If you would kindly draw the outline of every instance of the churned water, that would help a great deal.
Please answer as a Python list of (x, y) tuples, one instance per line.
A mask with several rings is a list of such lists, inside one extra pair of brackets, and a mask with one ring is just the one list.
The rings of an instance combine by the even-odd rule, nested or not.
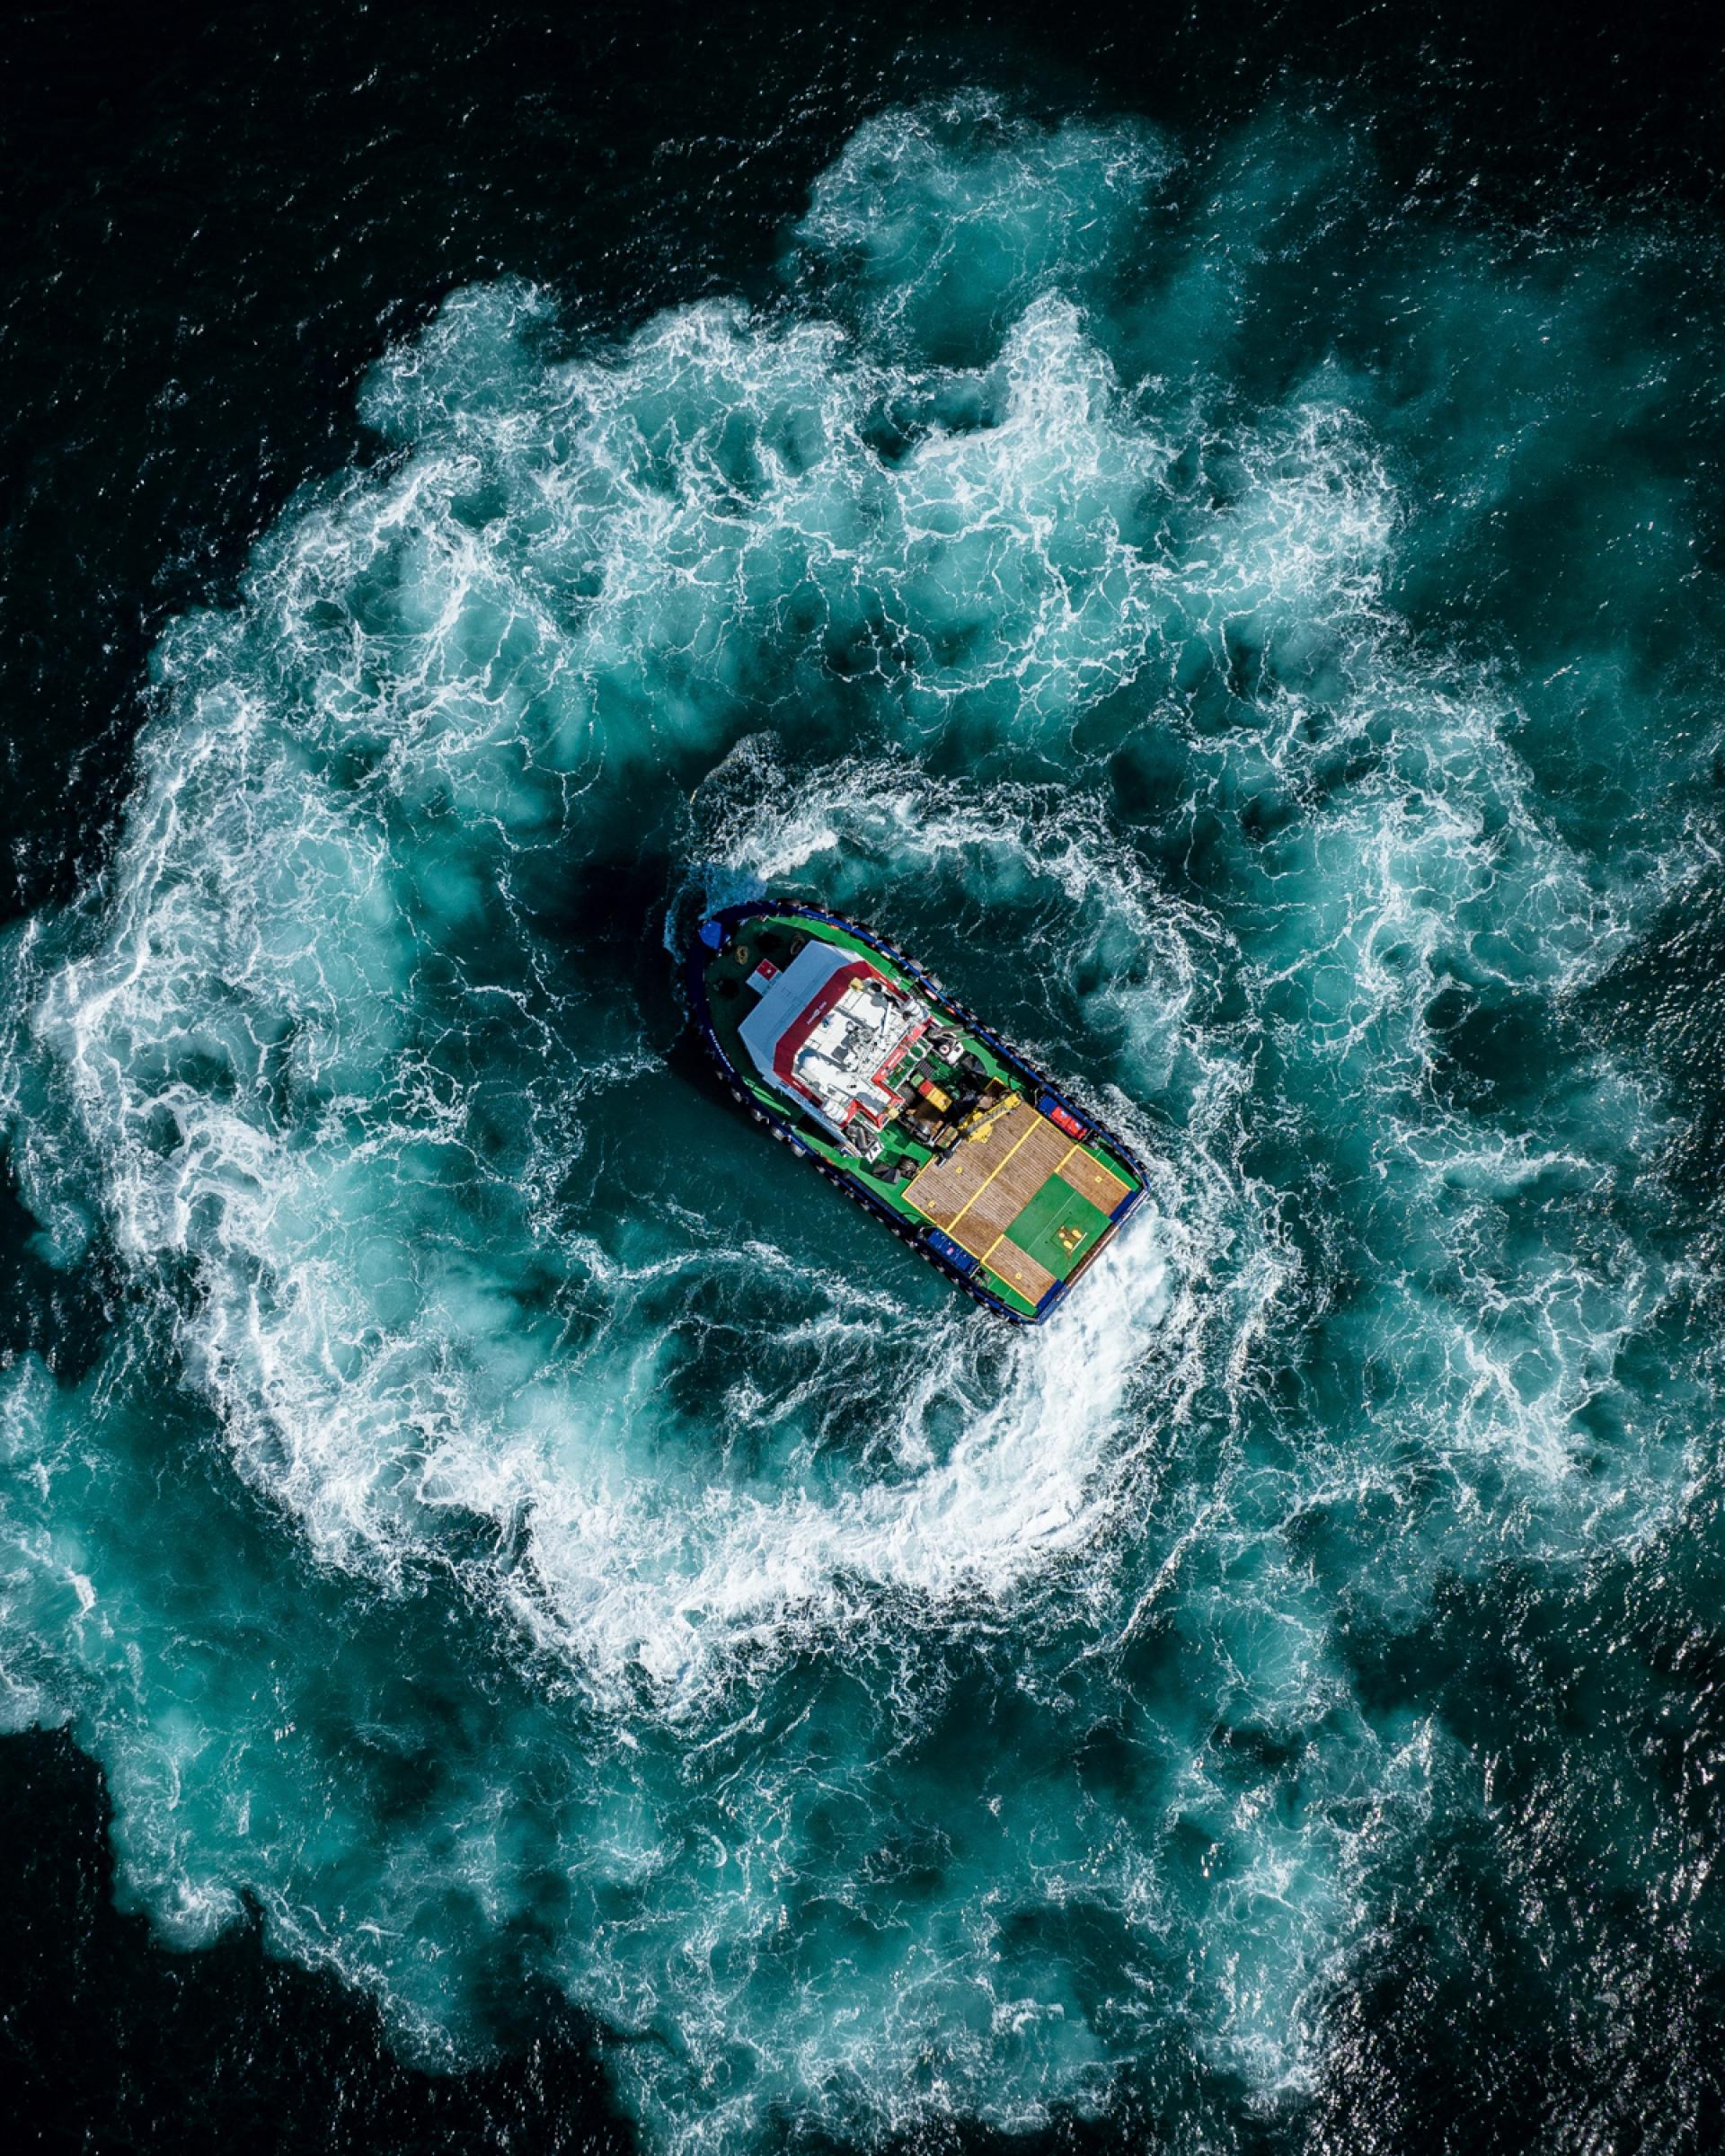
[[(1561, 2146), (1632, 2117), (1672, 2147), (1703, 2129), (1725, 1956), (1716, 1860), (1719, 1300), (1702, 1063), (1716, 1050), (1718, 255), (1679, 219), (1505, 232), (1389, 198), (1354, 132), (1293, 102), (1202, 143), (1113, 117), (1033, 118), (981, 92), (897, 103), (851, 133), (751, 297), (702, 297), (607, 340), (571, 330), (557, 293), (503, 277), (459, 290), (371, 370), (358, 411), (377, 448), (299, 492), (253, 551), (236, 602), (166, 628), (121, 835), (98, 880), (8, 933), (0, 1105), (40, 1289), (102, 1307), (81, 1352), (19, 1355), (1, 1374), (0, 1663), (7, 1725), (66, 1724), (107, 1775), (121, 1897), (188, 1948), (260, 1908), (270, 1948), (375, 1996), (406, 2055), (451, 2066), (510, 2047), (548, 1988), (589, 2015), (644, 2148), (676, 2152), (1098, 2118), (1197, 2151), (1263, 2130), (1402, 2146), (1436, 2059), (1521, 2028)], [(680, 1046), (672, 953), (700, 903), (766, 887), (828, 900), (887, 931), (1128, 1132), (1153, 1166), (1153, 1206), (1045, 1332), (998, 1330), (734, 1115)], [(1377, 2125), (1346, 2125), (1349, 2072), (1377, 2075)]]

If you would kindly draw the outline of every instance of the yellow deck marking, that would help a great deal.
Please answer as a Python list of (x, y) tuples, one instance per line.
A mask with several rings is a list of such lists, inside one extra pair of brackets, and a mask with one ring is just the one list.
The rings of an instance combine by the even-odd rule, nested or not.
[(993, 1268), (994, 1277), (1020, 1295), (1034, 1309), (1056, 1282), (1056, 1277), (1015, 1245), (1009, 1255)]
[[(927, 1210), (917, 1196), (919, 1187), (924, 1180), (933, 1180), (938, 1172), (950, 1168), (955, 1178), (963, 1174), (964, 1162), (961, 1153), (945, 1159), (935, 1153), (924, 1165), (907, 1188), (905, 1193), (907, 1199), (917, 1205), (917, 1209), (938, 1227), (942, 1225), (934, 1215)], [(967, 1198), (966, 1203), (942, 1231), (948, 1233), (973, 1200), (992, 1179), (992, 1174)], [(1019, 1144), (1035, 1128), (1037, 1118), (1036, 1111), (1032, 1111), (1032, 1121), (1020, 1140), (1015, 1143), (1010, 1152), (1015, 1152)], [(1004, 1166), (1005, 1162), (1004, 1158), (998, 1166)]]
[[(995, 1250), (1002, 1241), (1005, 1240), (1011, 1226), (1015, 1224), (1016, 1218), (1022, 1216), (1022, 1211), (1025, 1208), (1021, 1208), (1021, 1215), (1015, 1215), (1013, 1221), (1007, 1224), (1007, 1227), (1001, 1231), (988, 1246), (986, 1251), (978, 1252), (972, 1250), (973, 1255), (978, 1256), (982, 1263), (987, 1264)], [(1075, 1143), (1069, 1147), (1067, 1152), (1062, 1158), (1061, 1162), (1051, 1171), (1042, 1188), (1046, 1188), (1046, 1181), (1058, 1175), (1065, 1167), (1066, 1162), (1071, 1157), (1072, 1153), (1080, 1149)], [(1003, 1168), (1006, 1163), (1004, 1160), (999, 1164)], [(1031, 1133), (1027, 1131), (1024, 1136), (1028, 1137)], [(1023, 1144), (1022, 1137), (1018, 1143)], [(969, 1250), (969, 1246), (966, 1245), (962, 1246)], [(980, 1189), (976, 1195), (980, 1195)], [(1016, 1145), (1013, 1151), (1016, 1151)], [(1039, 1191), (1034, 1195), (1039, 1195)], [(1010, 1154), (1006, 1157), (1011, 1158)]]
[[(1089, 1181), (1093, 1187), (1087, 1189), (1080, 1180), (1076, 1169), (1066, 1180), (1106, 1213), (1111, 1215), (1117, 1206), (1128, 1193), (1132, 1186), (1099, 1162), (1081, 1144), (1073, 1149), (1084, 1154), (1083, 1166), (1088, 1172)], [(1057, 1172), (1064, 1172), (1066, 1163), (1063, 1162)]]
[(951, 1235), (956, 1230), (959, 1223), (1036, 1130), (1038, 1122), (1046, 1119), (1033, 1115), (1032, 1120), (995, 1166), (967, 1199), (945, 1232)]

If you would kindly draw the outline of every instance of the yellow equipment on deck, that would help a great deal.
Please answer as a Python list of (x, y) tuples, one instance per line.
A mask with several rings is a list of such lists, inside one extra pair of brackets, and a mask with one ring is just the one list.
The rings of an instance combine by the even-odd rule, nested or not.
[(958, 1131), (960, 1137), (974, 1142), (986, 1138), (995, 1124), (1022, 1103), (1022, 1096), (1014, 1091), (1008, 1091), (994, 1100), (985, 1100), (960, 1123)]

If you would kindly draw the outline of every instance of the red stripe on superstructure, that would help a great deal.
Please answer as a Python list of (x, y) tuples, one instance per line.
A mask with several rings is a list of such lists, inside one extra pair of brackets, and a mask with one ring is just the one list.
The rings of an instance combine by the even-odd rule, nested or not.
[(830, 976), (802, 1012), (783, 1031), (774, 1047), (774, 1070), (780, 1078), (806, 1092), (795, 1078), (792, 1066), (796, 1055), (815, 1028), (836, 1005), (855, 979), (870, 976), (879, 977), (876, 968), (861, 959), (851, 961)]

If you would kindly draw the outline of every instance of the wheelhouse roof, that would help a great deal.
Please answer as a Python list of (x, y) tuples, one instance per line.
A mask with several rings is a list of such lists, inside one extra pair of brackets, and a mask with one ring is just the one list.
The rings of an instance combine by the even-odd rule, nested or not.
[(739, 1022), (739, 1037), (763, 1076), (779, 1088), (808, 1098), (808, 1089), (799, 1082), (794, 1073), (795, 1056), (827, 1012), (856, 981), (873, 980), (891, 987), (884, 974), (856, 953), (814, 939), (805, 945), (791, 964), (770, 981), (754, 1009)]

